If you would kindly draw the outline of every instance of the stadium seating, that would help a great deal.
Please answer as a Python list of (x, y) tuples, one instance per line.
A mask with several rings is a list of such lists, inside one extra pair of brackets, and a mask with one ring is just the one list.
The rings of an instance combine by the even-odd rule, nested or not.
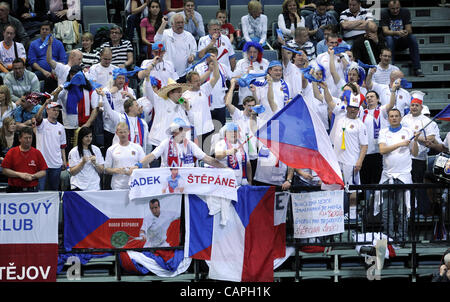
[(106, 0), (80, 0), (80, 5), (83, 6), (100, 6), (104, 5), (105, 6), (107, 5)]
[(90, 23), (88, 26), (88, 31), (94, 35), (94, 37), (96, 33), (99, 28), (104, 27), (108, 27), (109, 29), (116, 24), (112, 23)]
[(202, 17), (206, 28), (208, 23), (211, 19), (215, 19), (216, 13), (220, 8), (220, 6), (218, 5), (197, 5), (197, 12), (199, 12), (202, 16)]
[(90, 23), (109, 23), (109, 21), (107, 13), (107, 7), (105, 6), (99, 5), (101, 6), (95, 5), (90, 5), (88, 6), (83, 6), (82, 9), (82, 22), (84, 30), (88, 29)]

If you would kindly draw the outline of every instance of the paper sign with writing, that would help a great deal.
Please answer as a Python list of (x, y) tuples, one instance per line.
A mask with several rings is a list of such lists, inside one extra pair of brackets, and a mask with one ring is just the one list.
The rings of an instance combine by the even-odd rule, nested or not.
[(167, 168), (160, 168), (138, 169), (134, 170), (130, 178), (129, 184), (130, 188), (129, 193), (129, 200), (135, 201), (153, 196), (168, 194), (197, 194), (224, 197), (237, 201), (237, 188), (235, 175), (233, 170), (229, 169), (199, 168), (201, 167), (183, 167)]
[(294, 224), (294, 238), (309, 238), (336, 234), (344, 232), (344, 218), (343, 195), (344, 191), (340, 190), (338, 191), (325, 191), (291, 194)]

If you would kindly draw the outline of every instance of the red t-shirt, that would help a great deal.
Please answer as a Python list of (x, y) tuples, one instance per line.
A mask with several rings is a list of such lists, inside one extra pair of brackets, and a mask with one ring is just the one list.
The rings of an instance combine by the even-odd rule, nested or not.
[[(28, 151), (25, 152), (21, 151), (19, 145), (10, 149), (5, 156), (1, 164), (2, 168), (7, 168), (19, 172), (34, 174), (40, 171), (48, 169), (46, 162), (40, 151), (33, 147)], [(29, 182), (24, 180), (20, 178), (15, 177), (13, 178), (8, 178), (8, 183), (10, 186), (23, 187), (33, 187), (38, 185), (38, 179)]]

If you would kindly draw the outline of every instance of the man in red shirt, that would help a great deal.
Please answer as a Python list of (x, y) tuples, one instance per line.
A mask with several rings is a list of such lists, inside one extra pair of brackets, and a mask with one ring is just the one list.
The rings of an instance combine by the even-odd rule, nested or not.
[(44, 158), (40, 151), (31, 146), (33, 135), (33, 131), (31, 127), (25, 127), (20, 130), (19, 138), (20, 145), (9, 150), (6, 155), (1, 165), (3, 169), (3, 174), (8, 177), (8, 186), (7, 191), (8, 193), (21, 192), (38, 192), (38, 179), (45, 176), (47, 168), (48, 168)]

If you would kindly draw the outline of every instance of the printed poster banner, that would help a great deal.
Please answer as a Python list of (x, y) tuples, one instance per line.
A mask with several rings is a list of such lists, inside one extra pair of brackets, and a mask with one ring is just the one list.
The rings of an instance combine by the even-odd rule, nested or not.
[(294, 238), (310, 238), (336, 234), (344, 232), (344, 209), (343, 204), (344, 192), (342, 189), (337, 191), (324, 191), (305, 193), (295, 193), (291, 194), (293, 214), (294, 224)]
[[(101, 191), (65, 192), (63, 196), (64, 220), (64, 248), (69, 251), (74, 248), (126, 248), (167, 247), (180, 246), (180, 226), (181, 204), (182, 195), (175, 195), (154, 196), (135, 202), (130, 202), (128, 198), (128, 190), (115, 190), (113, 191)], [(171, 276), (183, 272), (178, 269), (179, 264), (183, 263), (182, 267), (185, 271), (190, 263), (190, 259), (186, 260), (178, 255), (183, 251), (165, 250), (159, 250), (153, 253), (124, 252), (120, 253), (122, 266), (129, 271), (145, 273), (152, 271), (161, 276)]]
[(194, 167), (183, 167), (169, 168), (134, 169), (129, 182), (130, 187), (129, 192), (129, 197), (131, 201), (138, 201), (152, 196), (164, 194), (196, 194), (220, 197), (226, 196), (228, 199), (237, 200), (237, 190), (236, 179), (233, 169), (227, 169), (206, 168)]
[(16, 282), (25, 281), (30, 282), (34, 281), (41, 282), (52, 282), (56, 281), (58, 250), (58, 226), (59, 204), (60, 201), (58, 192), (41, 192), (43, 193), (11, 194), (0, 194), (0, 282), (5, 282), (9, 281)]

